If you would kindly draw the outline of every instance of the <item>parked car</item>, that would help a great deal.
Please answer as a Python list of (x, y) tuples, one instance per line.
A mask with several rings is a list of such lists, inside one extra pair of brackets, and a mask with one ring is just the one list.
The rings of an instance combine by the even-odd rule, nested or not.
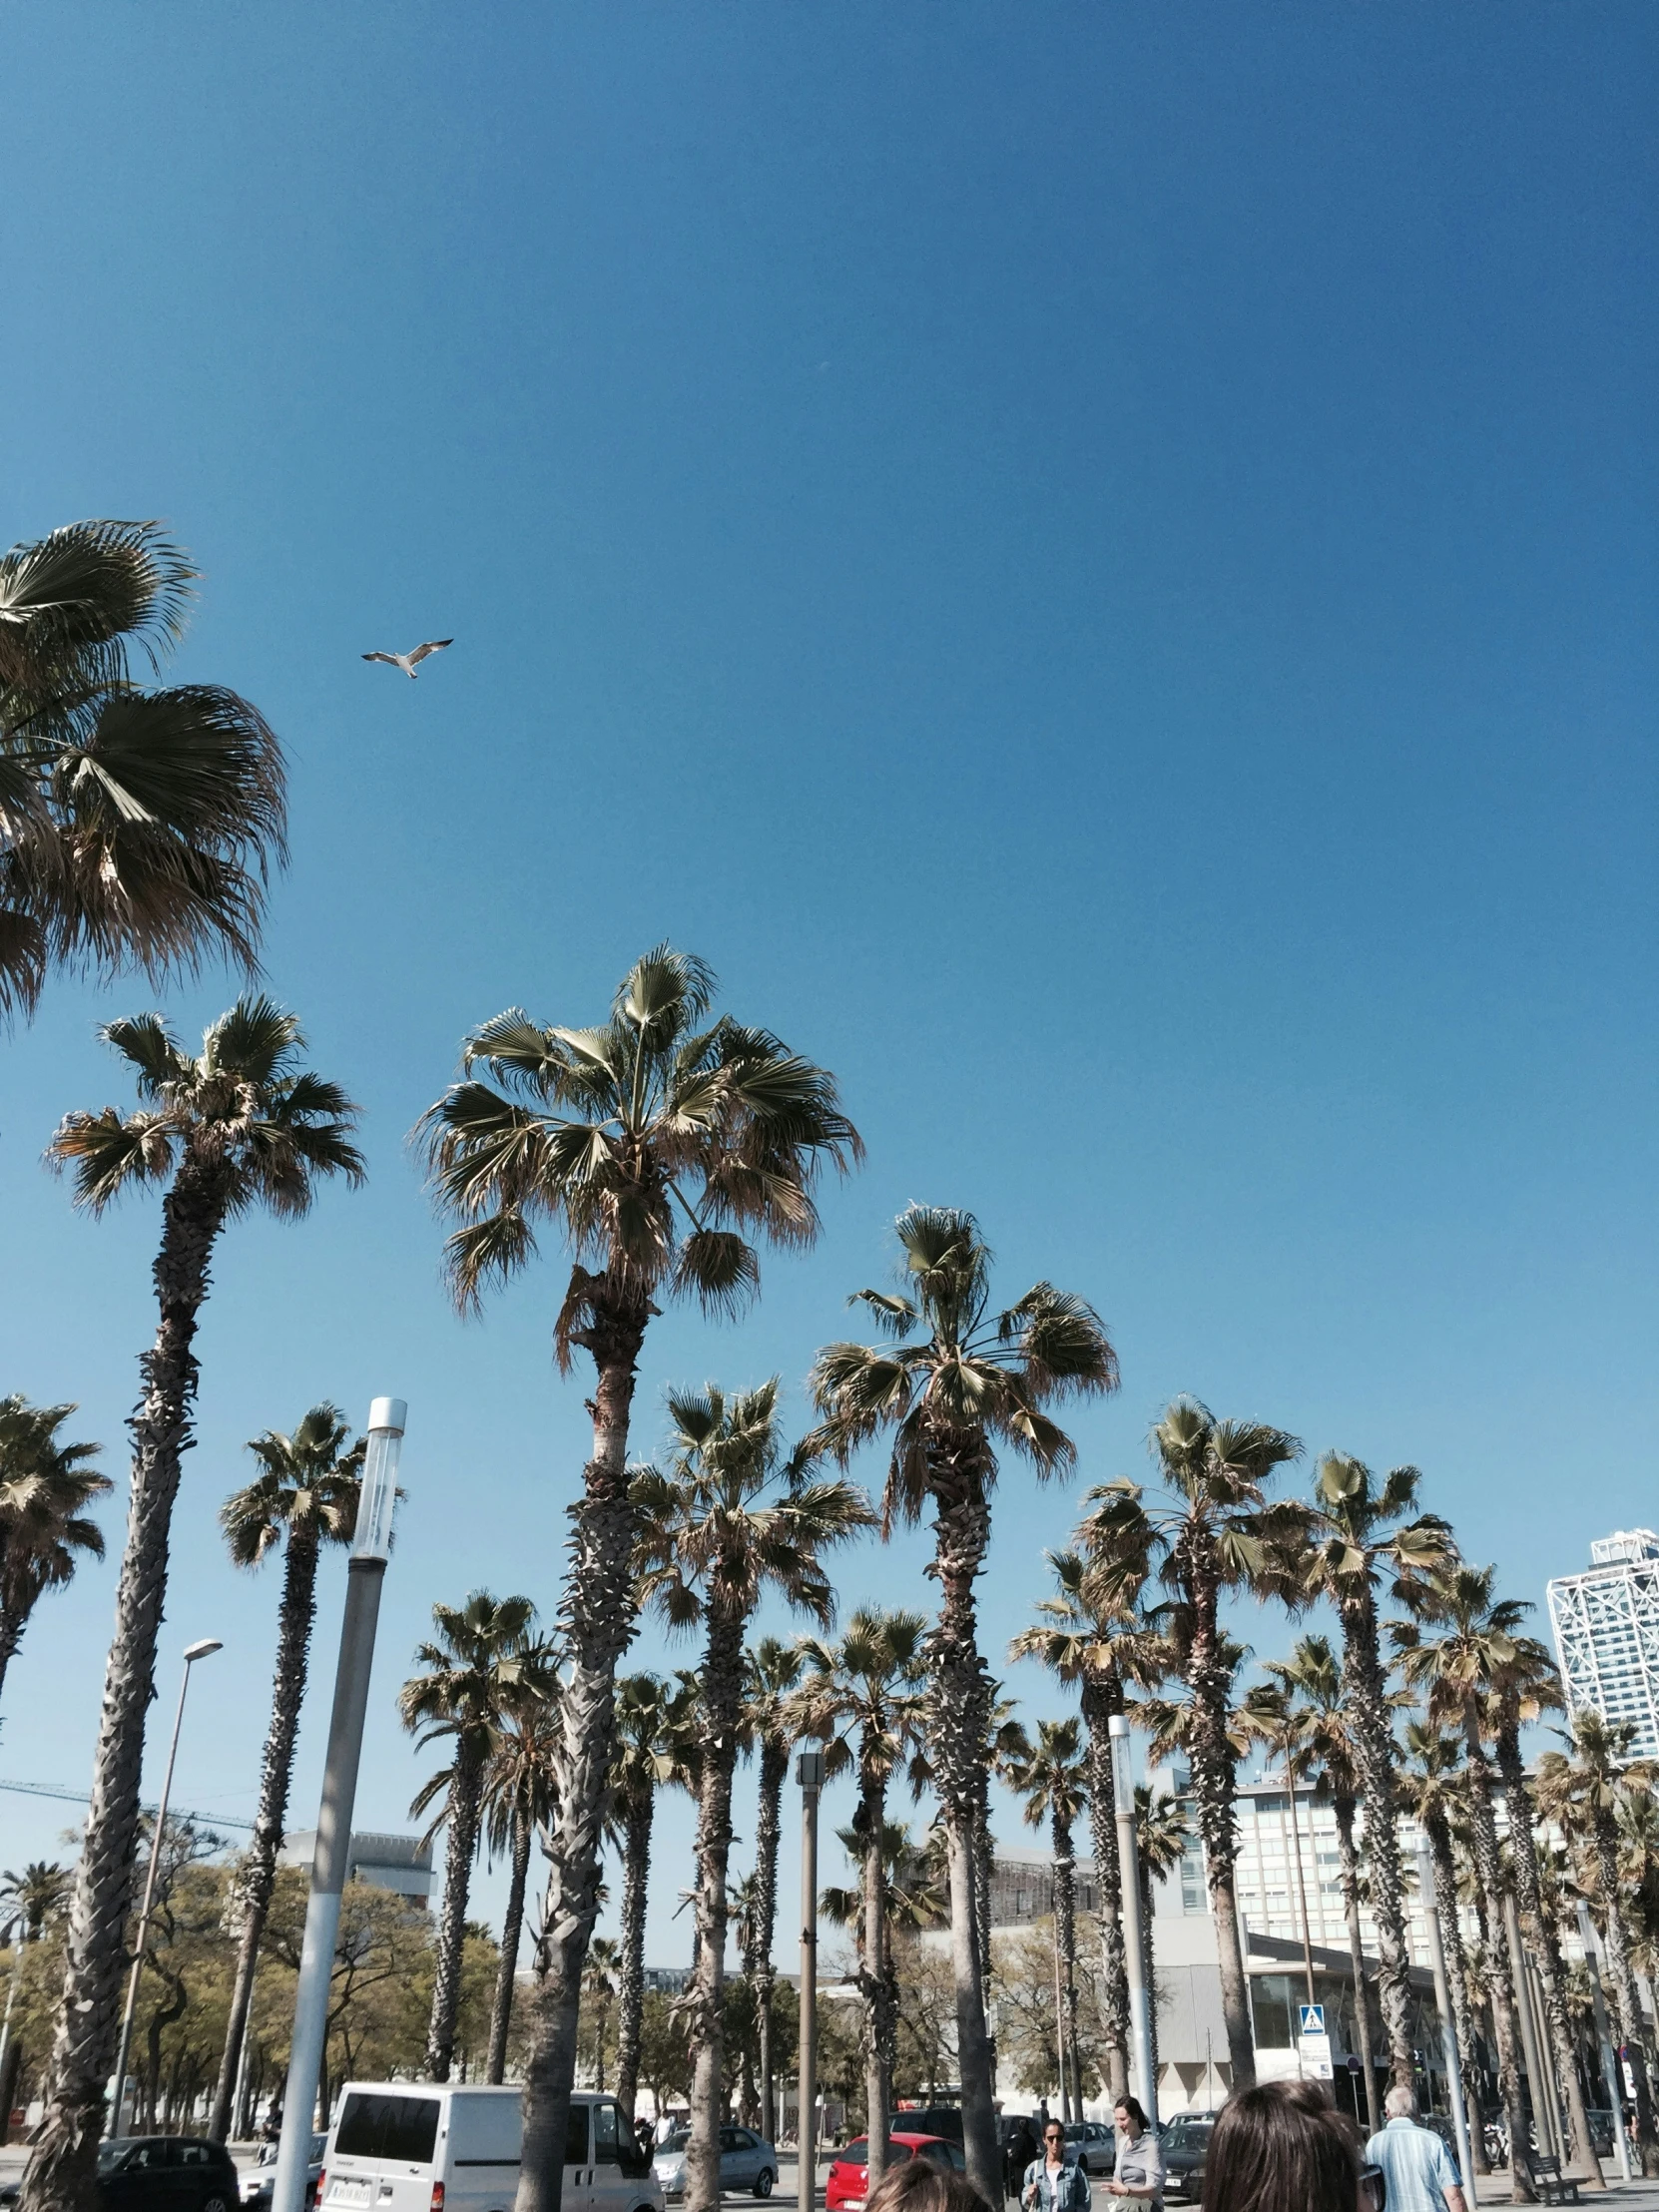
[(228, 2150), (206, 2139), (160, 2135), (116, 2138), (99, 2144), (97, 2167), (99, 2194), (107, 2212), (236, 2212), (239, 2200), (239, 2175)]
[[(240, 2174), (241, 2201), (245, 2212), (271, 2212), (278, 2146), (270, 2144), (263, 2147), (256, 2166)], [(325, 2133), (315, 2133), (311, 2137), (307, 2155), (307, 2169), (304, 2203), (307, 2208), (315, 2206), (317, 2185), (323, 2173), (327, 2137)]]
[[(826, 2212), (861, 2212), (867, 2192), (867, 2136), (860, 2136), (836, 2153), (830, 2166), (826, 2189)], [(895, 2166), (917, 2156), (959, 2173), (965, 2172), (965, 2157), (961, 2144), (939, 2136), (920, 2133), (905, 2127), (889, 2134), (888, 2163)], [(907, 2121), (913, 2116), (906, 2112), (900, 2116)]]
[(1188, 2112), (1173, 2116), (1164, 2131), (1161, 2144), (1165, 2170), (1164, 2194), (1166, 2202), (1196, 2203), (1201, 2198), (1205, 2158), (1217, 2115), (1213, 2112), (1197, 2113)]
[(893, 2116), (893, 2126), (899, 2133), (939, 2137), (962, 2145), (963, 2139), (962, 2111), (959, 2105), (938, 2104), (928, 2107), (901, 2107)]
[[(319, 2212), (511, 2212), (518, 2185), (522, 2124), (519, 2088), (448, 2084), (354, 2083), (346, 2085), (328, 2141), (318, 2195)], [(562, 2212), (663, 2212), (663, 2199), (648, 2152), (638, 2144), (613, 2097), (578, 2091), (571, 2098), (562, 2183)]]
[[(720, 2129), (720, 2177), (722, 2190), (748, 2190), (761, 2200), (770, 2196), (778, 2180), (779, 2160), (776, 2148), (747, 2127), (727, 2123)], [(653, 2171), (666, 2199), (676, 2199), (684, 2194), (687, 2182), (686, 2158), (690, 2140), (690, 2129), (678, 2128), (656, 2148)]]
[(1085, 2174), (1109, 2174), (1115, 2163), (1115, 2130), (1105, 2122), (1084, 2120), (1065, 2124), (1063, 2130), (1067, 2161), (1076, 2163)]

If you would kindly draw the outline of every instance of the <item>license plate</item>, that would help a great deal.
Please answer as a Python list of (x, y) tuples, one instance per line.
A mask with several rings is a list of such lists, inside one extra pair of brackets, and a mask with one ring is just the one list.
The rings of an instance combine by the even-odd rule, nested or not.
[(368, 2181), (339, 2178), (330, 2183), (327, 2192), (327, 2202), (340, 2205), (366, 2207), (371, 2201), (371, 2185)]

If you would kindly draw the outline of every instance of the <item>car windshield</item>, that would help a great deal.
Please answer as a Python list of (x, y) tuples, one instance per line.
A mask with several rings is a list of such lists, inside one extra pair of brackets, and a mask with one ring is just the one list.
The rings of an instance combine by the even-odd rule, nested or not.
[(106, 2173), (113, 2170), (124, 2156), (130, 2146), (124, 2141), (106, 2141), (99, 2144), (97, 2159), (97, 2168), (100, 2173)]
[(659, 2155), (666, 2153), (684, 2152), (689, 2144), (689, 2129), (677, 2129), (669, 2135), (659, 2147)]
[(1175, 2148), (1192, 2148), (1202, 2146), (1208, 2139), (1213, 2127), (1213, 2121), (1207, 2118), (1178, 2117), (1169, 2124), (1168, 2142)]
[(861, 2166), (867, 2164), (867, 2137), (856, 2139), (846, 2145), (842, 2151), (837, 2154), (837, 2162)]

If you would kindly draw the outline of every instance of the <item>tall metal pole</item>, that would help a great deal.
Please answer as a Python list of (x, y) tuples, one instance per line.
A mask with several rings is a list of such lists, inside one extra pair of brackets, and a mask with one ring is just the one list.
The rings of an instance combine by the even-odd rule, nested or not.
[(798, 2205), (801, 2212), (813, 2212), (816, 2205), (817, 1993), (818, 1838), (820, 1795), (824, 1779), (825, 1757), (821, 1751), (804, 1751), (797, 1756), (797, 1778), (803, 1791), (802, 1862), (802, 1915), (800, 1964), (798, 2170)]
[(1315, 1973), (1298, 1813), (1298, 1804), (1292, 1756), (1287, 1752), (1285, 1767), (1294, 1853), (1298, 1886), (1308, 2004), (1317, 2004)]
[(1436, 2004), (1441, 2024), (1442, 2049), (1465, 2204), (1472, 2208), (1475, 2203), (1472, 2162), (1455, 2027), (1448, 1990), (1442, 1936), (1435, 1899), (1433, 1858), (1428, 1840), (1419, 1837), (1417, 1852), (1417, 1876), (1428, 1940)]
[(1129, 1721), (1121, 1714), (1109, 1718), (1116, 1822), (1118, 1829), (1123, 1922), (1130, 2006), (1135, 2094), (1154, 2129), (1158, 2123), (1157, 2091), (1152, 2051), (1151, 1994), (1147, 1986), (1145, 1940), (1141, 1903), (1135, 1821), (1132, 1752)]
[(1611, 2038), (1601, 1978), (1595, 1934), (1586, 1901), (1580, 1900), (1577, 1906), (1578, 1929), (1590, 1979), (1594, 2019), (1602, 2065), (1610, 2097), (1615, 2145), (1622, 2180), (1629, 2182), (1632, 2176), (1629, 2148), (1625, 2126), (1619, 2060)]
[(221, 1650), (222, 1644), (218, 1639), (204, 1639), (187, 1647), (174, 1726), (142, 1900), (115, 2074), (115, 2092), (107, 2124), (107, 2134), (113, 2138), (121, 2134), (132, 2037), (149, 1922), (151, 1915), (185, 1705), (194, 1662)]
[(348, 1580), (299, 1971), (272, 2212), (302, 2212), (317, 2085), (326, 2034), (329, 1989), (343, 1887), (348, 1871), (351, 1825), (380, 1597), (389, 1549), (398, 1464), (407, 1410), (403, 1400), (383, 1396), (372, 1401)]

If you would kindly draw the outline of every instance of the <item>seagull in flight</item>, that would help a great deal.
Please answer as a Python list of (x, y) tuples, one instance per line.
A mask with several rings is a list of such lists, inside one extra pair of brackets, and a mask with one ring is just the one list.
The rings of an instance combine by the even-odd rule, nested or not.
[(416, 668), (419, 663), (453, 643), (452, 638), (425, 642), (407, 654), (395, 654), (383, 652), (369, 652), (361, 656), (366, 662), (377, 662), (396, 667), (412, 680), (416, 679)]

